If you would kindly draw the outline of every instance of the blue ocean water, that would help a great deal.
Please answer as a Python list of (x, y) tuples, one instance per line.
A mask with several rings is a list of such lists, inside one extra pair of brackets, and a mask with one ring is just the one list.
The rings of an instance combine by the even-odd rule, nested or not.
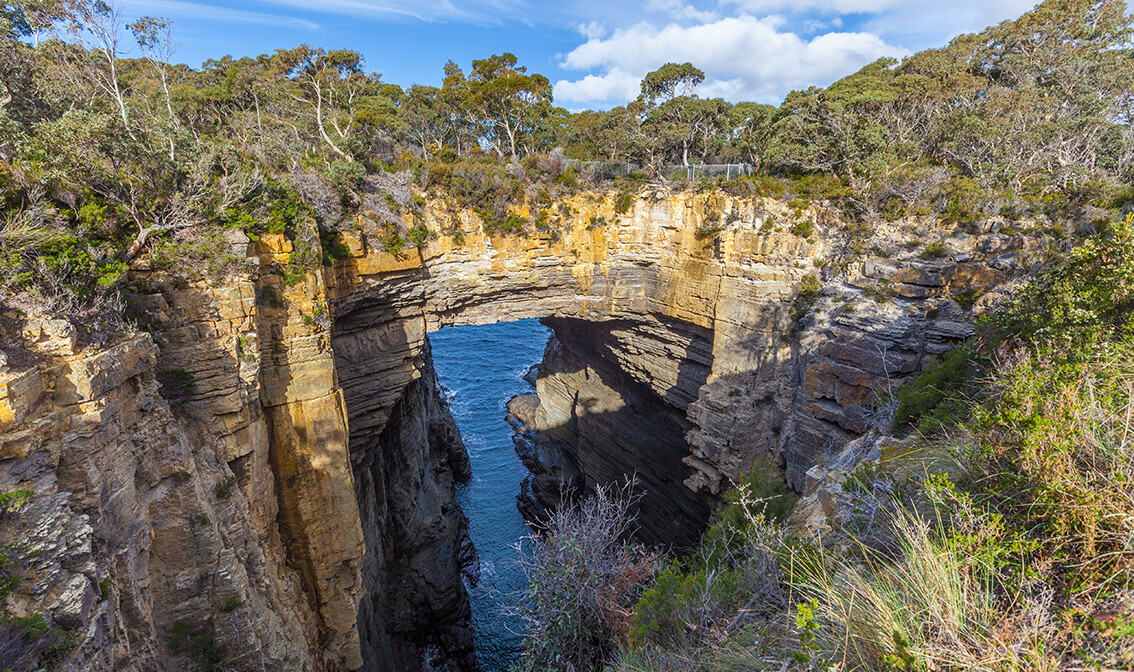
[(480, 556), (481, 580), (470, 592), (480, 662), (486, 672), (505, 672), (517, 661), (522, 645), (523, 624), (515, 609), (524, 600), (526, 587), (518, 562), (517, 541), (531, 532), (515, 507), (520, 484), (526, 473), (514, 450), (511, 427), (505, 421), (507, 401), (517, 394), (534, 391), (522, 378), (530, 366), (539, 362), (551, 332), (534, 319), (493, 325), (448, 327), (430, 336), (435, 367), (455, 419), (468, 449), (473, 475), (470, 485), (458, 487), (458, 500), (469, 519), (470, 534)]

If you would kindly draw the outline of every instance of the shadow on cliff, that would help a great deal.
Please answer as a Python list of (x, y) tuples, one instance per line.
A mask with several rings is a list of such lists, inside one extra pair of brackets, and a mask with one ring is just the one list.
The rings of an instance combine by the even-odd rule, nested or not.
[(455, 501), (455, 485), (470, 478), (467, 455), (457, 427), (440, 396), (421, 316), (403, 316), (379, 296), (353, 304), (335, 320), (332, 343), (349, 417), (351, 458), (355, 489), (366, 547), (362, 570), (365, 592), (359, 603), (358, 621), (366, 670), (430, 669), (429, 663), (444, 662), (446, 668), (461, 672), (478, 670), (471, 626), (471, 607), (462, 577), (475, 573), (476, 556), (467, 532), (467, 521)]
[(686, 417), (687, 406), (707, 380), (711, 366), (711, 338), (690, 332), (690, 344), (671, 353), (679, 359), (675, 381), (662, 394), (621, 368), (613, 330), (632, 330), (632, 325), (621, 321), (596, 322), (551, 317), (542, 321), (555, 332), (540, 367), (541, 388), (549, 398), (541, 398), (541, 404), (570, 404), (570, 408), (559, 408), (555, 415), (564, 421), (540, 428), (533, 439), (545, 451), (554, 451), (582, 475), (568, 484), (547, 482), (535, 483), (532, 495), (545, 510), (558, 505), (563, 492), (582, 482), (583, 493), (592, 493), (596, 485), (625, 482), (636, 478), (639, 498), (636, 509), (639, 538), (649, 544), (686, 548), (694, 545), (705, 528), (715, 502), (707, 493), (693, 491), (684, 483), (694, 472), (684, 461), (692, 454), (685, 435), (694, 427)]

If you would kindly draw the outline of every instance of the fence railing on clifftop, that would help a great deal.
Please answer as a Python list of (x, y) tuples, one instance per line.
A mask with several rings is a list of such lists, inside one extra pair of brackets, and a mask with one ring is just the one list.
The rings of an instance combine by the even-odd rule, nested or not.
[[(686, 180), (693, 183), (698, 179), (714, 179), (722, 176), (728, 179), (755, 174), (756, 166), (744, 163), (729, 164), (665, 165), (656, 167), (657, 174), (670, 181)], [(621, 163), (615, 162), (585, 161), (568, 158), (565, 163), (579, 171), (600, 177), (612, 178), (629, 176), (634, 173), (645, 171), (646, 165), (628, 162)]]

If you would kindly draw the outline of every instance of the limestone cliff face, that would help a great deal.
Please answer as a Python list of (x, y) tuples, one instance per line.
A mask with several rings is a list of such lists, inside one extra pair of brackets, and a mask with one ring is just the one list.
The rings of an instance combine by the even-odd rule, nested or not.
[[(692, 538), (729, 481), (756, 462), (780, 467), (797, 488), (813, 465), (868, 427), (871, 409), (929, 356), (972, 333), (967, 298), (1001, 287), (1032, 240), (995, 234), (992, 222), (977, 236), (919, 221), (874, 230), (869, 254), (822, 204), (794, 210), (775, 200), (646, 190), (618, 213), (615, 194), (583, 194), (568, 200), (551, 235), (485, 236), (477, 216), (435, 200), (421, 214), (434, 235), (425, 247), (392, 256), (361, 232), (343, 234), (351, 257), (283, 282), (276, 270), (297, 252), (284, 236), (265, 236), (255, 245), (235, 234), (232, 253), (246, 265), (221, 287), (181, 285), (137, 267), (139, 333), (107, 347), (79, 348), (71, 325), (5, 315), (7, 365), (0, 369), (0, 492), (25, 487), (36, 494), (2, 529), (28, 544), (18, 559), (25, 577), (6, 604), (20, 614), (42, 613), (75, 635), (71, 669), (189, 670), (198, 663), (180, 641), (211, 642), (229, 668), (239, 670), (410, 670), (427, 665), (475, 670), (463, 576), (475, 576), (475, 559), (454, 494), (454, 484), (468, 478), (468, 463), (455, 426), (437, 392), (426, 334), (447, 325), (542, 317), (556, 332), (536, 380), (540, 403), (530, 416), (540, 438), (532, 462), (547, 467), (525, 487), (532, 507), (554, 503), (565, 484), (585, 488), (636, 473), (648, 493), (641, 521), (648, 539), (679, 543)], [(927, 262), (901, 243), (942, 238), (946, 256)], [(806, 275), (820, 280), (806, 304), (798, 297)], [(796, 220), (811, 224), (810, 239), (785, 231)]]

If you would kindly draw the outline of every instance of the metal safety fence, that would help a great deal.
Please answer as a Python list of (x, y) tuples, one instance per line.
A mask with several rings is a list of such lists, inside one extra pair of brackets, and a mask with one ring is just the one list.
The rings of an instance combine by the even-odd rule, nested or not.
[[(670, 181), (683, 181), (694, 182), (707, 179), (712, 180), (721, 177), (729, 179), (755, 174), (757, 167), (751, 164), (740, 163), (734, 164), (663, 165), (655, 167), (656, 174)], [(597, 177), (613, 178), (618, 177), (627, 177), (637, 173), (645, 174), (648, 167), (642, 164), (626, 162), (621, 163), (615, 162), (587, 161), (568, 159), (564, 162), (578, 171)]]

